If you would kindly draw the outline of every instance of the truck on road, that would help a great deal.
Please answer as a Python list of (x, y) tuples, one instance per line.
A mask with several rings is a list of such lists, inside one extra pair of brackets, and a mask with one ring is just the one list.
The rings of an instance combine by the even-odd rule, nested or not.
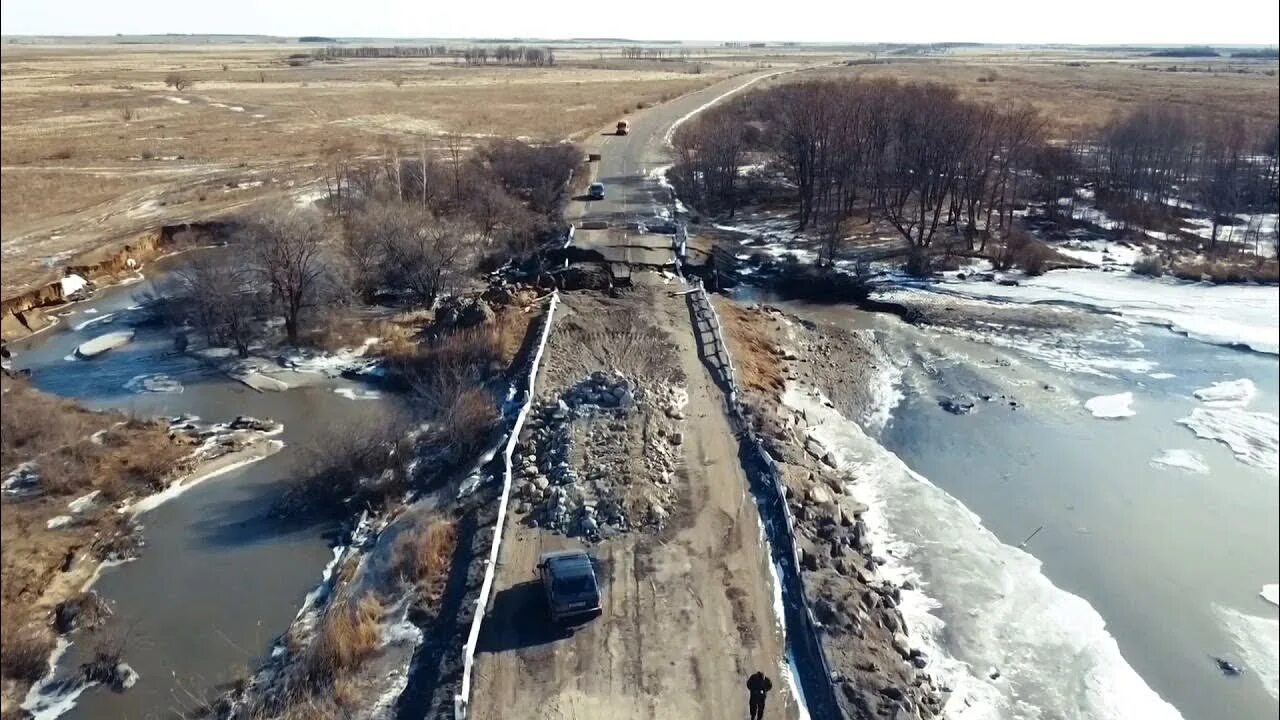
[(629, 131), (629, 122), (624, 120), (620, 121), (616, 124), (616, 134), (620, 136), (628, 135)]

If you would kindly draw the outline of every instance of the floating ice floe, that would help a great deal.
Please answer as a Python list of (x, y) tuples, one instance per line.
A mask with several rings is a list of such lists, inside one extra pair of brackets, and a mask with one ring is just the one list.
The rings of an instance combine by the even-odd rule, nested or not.
[(184, 392), (184, 387), (180, 382), (165, 374), (144, 374), (132, 378), (123, 385), (124, 389), (136, 393), (165, 393), (174, 394)]
[(107, 333), (79, 345), (75, 351), (75, 356), (84, 359), (92, 358), (114, 349), (121, 347), (131, 342), (134, 337), (134, 330)]
[(1133, 398), (1133, 392), (1123, 392), (1118, 394), (1099, 396), (1089, 399), (1084, 406), (1091, 412), (1094, 417), (1106, 419), (1117, 419), (1136, 415), (1132, 408)]
[(1257, 394), (1257, 388), (1251, 380), (1243, 379), (1219, 382), (1194, 391), (1193, 395), (1206, 406), (1194, 408), (1191, 414), (1177, 421), (1191, 430), (1197, 437), (1220, 442), (1228, 446), (1240, 462), (1267, 470), (1280, 469), (1280, 417), (1270, 413), (1246, 409)]
[(1210, 470), (1201, 456), (1193, 451), (1184, 449), (1166, 449), (1150, 461), (1152, 465), (1177, 469), (1196, 474), (1208, 474)]
[(1257, 394), (1257, 387), (1248, 377), (1237, 380), (1218, 382), (1206, 388), (1197, 389), (1192, 395), (1211, 407), (1246, 407)]
[(1236, 645), (1245, 666), (1257, 675), (1263, 686), (1273, 699), (1280, 700), (1280, 620), (1249, 615), (1231, 608), (1215, 606), (1218, 615), (1228, 633)]
[(380, 399), (382, 396), (380, 392), (376, 390), (347, 387), (333, 388), (334, 393), (350, 400), (371, 400)]
[(1228, 446), (1240, 462), (1267, 470), (1274, 471), (1280, 468), (1280, 418), (1268, 413), (1251, 411), (1236, 407), (1218, 408), (1194, 408), (1189, 416), (1177, 421), (1186, 426), (1198, 437), (1220, 442)]

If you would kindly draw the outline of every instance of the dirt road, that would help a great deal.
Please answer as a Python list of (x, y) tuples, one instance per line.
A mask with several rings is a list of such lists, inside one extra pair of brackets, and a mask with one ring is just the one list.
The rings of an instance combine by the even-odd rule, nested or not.
[[(556, 328), (588, 325), (596, 318), (631, 312), (661, 328), (675, 348), (674, 362), (683, 373), (689, 398), (682, 424), (683, 477), (676, 480), (681, 501), (671, 511), (671, 523), (658, 533), (638, 529), (588, 546), (601, 562), (603, 616), (571, 634), (552, 629), (534, 572), (538, 556), (545, 551), (583, 545), (580, 541), (512, 518), (506, 529), (493, 604), (484, 624), (476, 663), (472, 718), (744, 718), (747, 713), (746, 677), (759, 668), (775, 680), (769, 718), (793, 718), (798, 712), (779, 671), (783, 659), (782, 638), (773, 613), (773, 588), (755, 505), (737, 457), (737, 444), (725, 417), (721, 392), (698, 359), (684, 300), (671, 292), (679, 288), (646, 273), (647, 283), (618, 300), (566, 295)], [(573, 353), (576, 336), (558, 336), (554, 333), (547, 353)], [(542, 377), (539, 395), (557, 392), (566, 378)], [(604, 358), (599, 370), (609, 371), (625, 363), (625, 358)]]
[[(635, 275), (636, 287), (616, 300), (593, 294), (565, 294), (556, 320), (538, 390), (539, 397), (557, 396), (593, 370), (609, 372), (635, 368), (636, 344), (599, 342), (583, 351), (583, 339), (625, 332), (624, 318), (641, 318), (659, 334), (672, 368), (654, 373), (682, 376), (688, 402), (678, 419), (680, 470), (672, 481), (674, 498), (669, 521), (661, 529), (639, 528), (587, 545), (600, 562), (603, 616), (572, 633), (553, 629), (534, 571), (538, 556), (545, 551), (584, 546), (582, 540), (536, 525), (518, 514), (507, 523), (495, 584), (495, 596), (485, 620), (476, 661), (470, 718), (742, 718), (747, 716), (746, 677), (759, 668), (775, 680), (768, 717), (795, 718), (800, 712), (783, 676), (783, 639), (773, 611), (775, 590), (757, 510), (737, 456), (738, 446), (725, 414), (723, 393), (700, 362), (681, 285), (651, 272)], [(666, 164), (665, 138), (672, 125), (725, 94), (752, 81), (754, 76), (728, 81), (630, 118), (632, 132), (626, 136), (598, 136), (585, 143), (589, 151), (603, 154), (594, 175), (609, 191), (608, 200), (578, 205), (570, 215), (619, 223), (661, 216), (672, 200), (653, 172)]]

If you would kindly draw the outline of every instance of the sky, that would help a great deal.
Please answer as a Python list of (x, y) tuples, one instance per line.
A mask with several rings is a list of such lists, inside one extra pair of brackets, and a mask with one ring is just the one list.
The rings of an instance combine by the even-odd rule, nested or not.
[(1072, 0), (1065, 2), (1034, 0), (795, 0), (767, 3), (760, 0), (595, 0), (297, 0), (5, 0), (0, 5), (0, 32), (6, 35), (99, 35), (176, 33), (209, 34), (320, 35), (346, 37), (523, 37), (527, 38), (618, 37), (646, 40), (849, 42), (928, 42), (959, 41), (1008, 43), (1143, 44), (1280, 44), (1280, 3), (1275, 0)]

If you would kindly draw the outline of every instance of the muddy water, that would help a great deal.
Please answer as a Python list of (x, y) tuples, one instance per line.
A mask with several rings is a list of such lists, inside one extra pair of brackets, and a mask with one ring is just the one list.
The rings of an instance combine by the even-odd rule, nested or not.
[[(1275, 414), (1279, 408), (1276, 357), (1208, 345), (1150, 326), (1122, 327), (1136, 342), (1136, 358), (1157, 364), (1145, 372), (1110, 369), (1107, 377), (1055, 369), (1031, 352), (1005, 349), (844, 309), (790, 306), (806, 316), (850, 326), (875, 327), (903, 370), (903, 400), (878, 440), (908, 465), (968, 508), (1005, 544), (1016, 547), (1042, 526), (1024, 548), (1043, 564), (1039, 570), (1060, 588), (1083, 598), (1102, 616), (1124, 659), (1148, 686), (1190, 720), (1275, 717), (1275, 641), (1267, 635), (1278, 613), (1258, 595), (1263, 584), (1276, 582), (1280, 556), (1275, 540), (1280, 530), (1280, 489), (1274, 471), (1242, 464), (1221, 444), (1197, 438), (1177, 421), (1201, 405), (1191, 393), (1218, 381), (1250, 378), (1259, 389), (1250, 409)], [(1106, 669), (1087, 663), (1089, 651), (1073, 650), (1046, 625), (1038, 657), (1011, 656), (1002, 638), (973, 638), (974, 628), (1015, 627), (1019, 639), (1037, 636), (1042, 619), (1026, 609), (947, 592), (965, 585), (947, 576), (979, 566), (945, 560), (924, 547), (917, 554), (928, 590), (942, 606), (934, 612), (949, 625), (942, 639), (956, 657), (979, 668), (997, 667), (1007, 676), (1044, 678), (1038, 687), (996, 687), (1016, 699), (1032, 699), (1036, 707), (1012, 705), (1001, 717), (1115, 717), (1114, 712), (1082, 701)], [(1082, 404), (1094, 396), (1132, 391), (1135, 416), (1119, 420), (1096, 419)], [(1202, 457), (1209, 470), (1204, 475), (1153, 465), (1151, 459), (1169, 449), (1189, 449)], [(899, 534), (927, 536), (928, 515), (898, 508)], [(992, 396), (969, 415), (955, 416), (939, 407), (940, 398)], [(1222, 655), (1244, 669), (1242, 677), (1224, 677), (1211, 658)], [(1102, 357), (1115, 348), (1082, 346)], [(1035, 672), (1015, 672), (1015, 664), (1039, 666)], [(1114, 708), (1125, 708), (1127, 698), (1113, 697)], [(1076, 687), (1059, 695), (1042, 689)], [(1150, 373), (1169, 373), (1175, 377), (1158, 379)]]
[[(134, 343), (90, 361), (68, 359), (77, 344), (103, 333), (129, 327), (130, 310), (148, 283), (106, 290), (90, 301), (74, 306), (57, 328), (16, 346), (15, 367), (29, 369), (38, 388), (78, 399), (88, 406), (152, 415), (196, 414), (205, 422), (225, 421), (242, 414), (276, 419), (284, 423), (283, 450), (263, 460), (211, 479), (140, 517), (146, 545), (139, 559), (105, 571), (95, 588), (112, 603), (120, 625), (128, 629), (126, 659), (141, 676), (134, 688), (119, 695), (98, 687), (86, 691), (66, 717), (101, 720), (116, 718), (166, 718), (194, 708), (200, 698), (260, 660), (273, 638), (290, 623), (305, 594), (315, 586), (328, 559), (332, 527), (324, 524), (283, 525), (268, 514), (274, 500), (306, 460), (308, 443), (335, 424), (390, 411), (395, 399), (350, 400), (333, 390), (356, 385), (346, 380), (316, 377), (316, 384), (279, 393), (258, 393), (209, 369), (192, 358), (172, 355), (170, 335), (159, 327), (137, 327)], [(171, 382), (151, 386), (183, 389), (179, 392), (141, 392), (136, 377), (163, 375)], [(73, 646), (63, 661), (63, 671), (81, 661), (84, 650)], [(115, 317), (75, 331), (76, 325), (111, 314)]]

